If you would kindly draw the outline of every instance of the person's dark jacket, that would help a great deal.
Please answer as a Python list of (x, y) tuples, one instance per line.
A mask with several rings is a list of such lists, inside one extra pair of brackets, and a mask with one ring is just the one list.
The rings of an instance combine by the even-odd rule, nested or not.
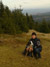
[(36, 38), (35, 39), (31, 38), (27, 44), (26, 49), (31, 43), (32, 40), (33, 44), (33, 49), (38, 48), (42, 48), (42, 45), (40, 43), (40, 39)]

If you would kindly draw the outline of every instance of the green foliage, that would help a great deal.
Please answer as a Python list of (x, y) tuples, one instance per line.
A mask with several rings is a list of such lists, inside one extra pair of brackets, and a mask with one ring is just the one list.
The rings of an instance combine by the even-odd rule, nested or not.
[(31, 15), (29, 16), (26, 12), (27, 22), (29, 29), (34, 29), (34, 21), (32, 16)]
[(0, 17), (2, 17), (4, 10), (4, 4), (3, 6), (2, 2), (0, 2)]
[(44, 19), (40, 27), (40, 32), (49, 33), (49, 28), (47, 23)]
[(50, 30), (50, 23), (45, 23), (47, 22), (43, 20), (43, 22), (41, 24), (37, 22), (34, 22), (32, 15), (29, 16), (27, 12), (25, 17), (25, 15), (24, 15), (20, 9), (15, 9), (14, 11), (10, 11), (10, 9), (6, 6), (3, 5), (1, 1), (0, 3), (0, 33), (13, 34), (25, 32), (28, 32), (30, 28), (31, 29), (34, 29), (41, 32), (45, 33), (49, 33), (50, 32), (49, 28)]
[(1, 2), (0, 6), (1, 4), (0, 8), (1, 6), (0, 13), (0, 33), (15, 34), (17, 33), (28, 32), (29, 29), (27, 24), (27, 20), (26, 16), (23, 15), (21, 11), (22, 10), (15, 10), (11, 12), (7, 6), (5, 8), (4, 6)]
[(40, 27), (39, 29), (40, 25), (38, 22), (35, 22), (35, 28), (34, 26), (35, 30), (39, 31)]

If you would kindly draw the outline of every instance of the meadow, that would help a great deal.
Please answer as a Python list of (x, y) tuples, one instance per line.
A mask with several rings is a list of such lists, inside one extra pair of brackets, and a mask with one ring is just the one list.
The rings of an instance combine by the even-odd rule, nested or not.
[(27, 33), (25, 33), (13, 35), (4, 34), (0, 34), (0, 67), (50, 67), (50, 34), (46, 34), (37, 32), (35, 31), (37, 33), (37, 37), (41, 40), (41, 44), (43, 48), (42, 53), (41, 51), (42, 58), (37, 60), (33, 57), (34, 58), (31, 57), (23, 56), (22, 53), (25, 48), (26, 45), (28, 41), (31, 37), (31, 33), (35, 30), (31, 30)]

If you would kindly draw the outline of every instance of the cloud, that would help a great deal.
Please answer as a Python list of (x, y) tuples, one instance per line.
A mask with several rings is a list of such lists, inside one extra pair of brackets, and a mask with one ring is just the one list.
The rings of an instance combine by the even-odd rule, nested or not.
[(11, 8), (15, 8), (13, 7), (19, 8), (19, 5), (22, 5), (23, 8), (45, 8), (43, 7), (47, 8), (45, 7), (50, 7), (50, 0), (3, 0), (3, 3)]
[(24, 4), (28, 4), (28, 2), (23, 2)]

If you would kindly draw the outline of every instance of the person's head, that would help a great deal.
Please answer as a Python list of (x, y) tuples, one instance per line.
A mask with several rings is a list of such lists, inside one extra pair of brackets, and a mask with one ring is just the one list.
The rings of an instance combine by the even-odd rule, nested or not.
[(34, 40), (37, 36), (35, 32), (32, 33), (32, 37)]

